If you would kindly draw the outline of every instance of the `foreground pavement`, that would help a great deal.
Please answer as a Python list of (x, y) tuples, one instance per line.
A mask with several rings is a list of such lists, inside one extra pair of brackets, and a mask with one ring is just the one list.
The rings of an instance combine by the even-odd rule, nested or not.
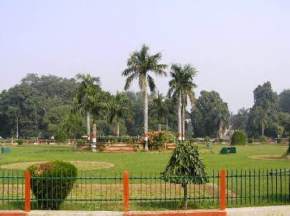
[(204, 210), (172, 211), (132, 211), (128, 212), (102, 211), (33, 211), (29, 212), (17, 211), (0, 211), (0, 216), (290, 216), (290, 205), (286, 206), (278, 206), (260, 207), (238, 208), (234, 208), (223, 210)]

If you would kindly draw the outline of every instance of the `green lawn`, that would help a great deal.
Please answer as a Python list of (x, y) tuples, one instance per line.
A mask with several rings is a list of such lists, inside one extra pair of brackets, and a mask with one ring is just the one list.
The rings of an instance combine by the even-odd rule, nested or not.
[[(143, 173), (146, 174), (160, 173), (164, 168), (172, 152), (147, 152), (125, 153), (98, 153), (74, 151), (72, 148), (61, 146), (45, 146), (23, 145), (25, 146), (12, 147), (12, 152), (8, 154), (1, 154), (0, 159), (0, 166), (6, 164), (21, 162), (34, 161), (60, 160), (75, 161), (94, 161), (111, 163), (115, 166), (111, 168), (87, 171), (84, 171), (88, 174), (99, 174), (103, 175), (118, 174), (127, 169), (130, 173), (137, 174)], [(254, 144), (256, 145), (238, 146), (237, 149), (238, 153), (230, 155), (220, 155), (219, 152), (223, 145), (214, 145), (212, 152), (206, 149), (207, 148), (199, 144), (199, 148), (201, 157), (205, 163), (207, 170), (217, 170), (222, 168), (233, 169), (247, 169), (252, 168), (256, 169), (277, 168), (290, 168), (290, 160), (258, 160), (249, 158), (250, 156), (259, 155), (282, 155), (286, 150), (287, 146), (275, 144)]]

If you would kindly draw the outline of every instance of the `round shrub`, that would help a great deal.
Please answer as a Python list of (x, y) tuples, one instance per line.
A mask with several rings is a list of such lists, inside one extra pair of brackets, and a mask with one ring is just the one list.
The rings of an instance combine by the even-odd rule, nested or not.
[(30, 166), (28, 169), (31, 174), (31, 189), (33, 193), (37, 200), (38, 208), (46, 210), (58, 210), (72, 189), (77, 176), (77, 168), (72, 164), (67, 162), (57, 161), (52, 161), (54, 162), (49, 162)]
[(17, 145), (23, 145), (24, 141), (20, 139), (16, 140)]
[(232, 136), (231, 139), (231, 145), (245, 145), (246, 143), (246, 138), (247, 140), (246, 134), (242, 131), (235, 131)]
[(154, 150), (160, 150), (164, 148), (165, 143), (170, 143), (174, 142), (175, 138), (174, 134), (168, 131), (153, 131), (148, 133), (148, 143), (149, 149)]

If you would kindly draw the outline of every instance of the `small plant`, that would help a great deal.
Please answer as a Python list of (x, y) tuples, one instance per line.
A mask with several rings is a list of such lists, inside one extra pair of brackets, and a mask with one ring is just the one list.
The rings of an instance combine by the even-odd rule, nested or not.
[(165, 170), (161, 175), (164, 180), (168, 182), (181, 185), (183, 189), (184, 194), (183, 201), (183, 206), (186, 210), (188, 203), (188, 190), (187, 186), (191, 183), (196, 184), (203, 184), (209, 182), (205, 171), (205, 167), (203, 163), (200, 159), (198, 150), (196, 146), (194, 146), (187, 142), (180, 142), (177, 146), (173, 153)]
[(246, 134), (242, 131), (238, 130), (234, 132), (231, 138), (231, 145), (245, 145), (247, 140)]
[(259, 142), (264, 143), (266, 143), (268, 140), (266, 136), (262, 136), (260, 137), (259, 138)]
[(24, 141), (20, 139), (16, 140), (17, 145), (23, 145)]
[(174, 142), (175, 138), (175, 137), (171, 132), (165, 131), (153, 131), (148, 133), (148, 146), (150, 150), (160, 150), (164, 148), (165, 143), (170, 143)]
[(73, 165), (71, 163), (59, 161), (52, 161), (54, 162), (49, 162), (37, 165), (33, 165), (28, 168), (32, 176), (31, 187), (33, 193), (36, 198), (39, 208), (46, 210), (58, 210), (60, 206), (64, 201), (72, 189), (77, 176), (77, 168)]
[(250, 144), (254, 143), (254, 138), (248, 138), (248, 143)]

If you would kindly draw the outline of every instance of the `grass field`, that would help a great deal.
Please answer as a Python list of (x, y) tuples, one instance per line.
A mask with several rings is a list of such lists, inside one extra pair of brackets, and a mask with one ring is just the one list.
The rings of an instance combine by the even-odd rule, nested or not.
[[(2, 201), (0, 198), (0, 209), (22, 209), (24, 192), (23, 179), (16, 179), (12, 176), (23, 176), (23, 170), (31, 164), (43, 161), (62, 160), (73, 162), (81, 172), (70, 194), (60, 209), (109, 210), (122, 210), (122, 172), (127, 169), (133, 177), (130, 181), (131, 208), (136, 210), (167, 209), (177, 209), (181, 207), (182, 193), (181, 186), (164, 182), (159, 175), (164, 169), (172, 152), (147, 152), (125, 153), (96, 153), (81, 151), (76, 151), (68, 146), (28, 145), (22, 146), (14, 146), (11, 153), (0, 155), (1, 181), (0, 194), (2, 194)], [(288, 174), (269, 175), (269, 171), (263, 169), (281, 169), (290, 167), (290, 161), (277, 157), (283, 155), (287, 149), (287, 145), (269, 144), (254, 144), (246, 146), (237, 146), (238, 154), (224, 155), (219, 154), (220, 149), (225, 145), (214, 145), (212, 150), (208, 150), (205, 146), (199, 144), (199, 151), (202, 159), (205, 163), (210, 178), (208, 184), (189, 186), (190, 208), (218, 208), (218, 180), (217, 171), (223, 168), (230, 169), (228, 180), (228, 187), (229, 207), (241, 206), (289, 204), (290, 179)], [(253, 158), (261, 158), (264, 154), (278, 159), (276, 160), (262, 160)], [(33, 202), (34, 209), (39, 209)], [(12, 174), (11, 169), (16, 170)]]
[[(63, 146), (51, 146), (45, 145), (41, 146), (27, 145), (12, 147), (12, 152), (8, 154), (1, 154), (0, 159), (0, 168), (15, 169), (20, 170), (25, 168), (25, 163), (21, 162), (58, 160), (73, 161), (84, 161), (84, 164), (77, 164), (88, 174), (98, 174), (105, 175), (118, 174), (127, 169), (130, 173), (139, 174), (159, 173), (163, 171), (171, 154), (171, 151), (163, 152), (147, 152), (125, 153), (98, 153), (75, 151), (72, 148)], [(286, 145), (270, 144), (253, 144), (251, 145), (237, 147), (238, 154), (224, 155), (219, 154), (220, 149), (225, 145), (214, 145), (212, 151), (201, 145), (199, 145), (199, 149), (201, 157), (205, 164), (208, 171), (213, 170), (218, 170), (222, 168), (231, 169), (254, 169), (281, 168), (290, 168), (290, 160), (261, 160), (250, 158), (261, 155), (281, 155), (285, 152), (287, 147)], [(87, 161), (103, 162), (110, 165), (102, 167), (103, 163), (90, 163)]]

